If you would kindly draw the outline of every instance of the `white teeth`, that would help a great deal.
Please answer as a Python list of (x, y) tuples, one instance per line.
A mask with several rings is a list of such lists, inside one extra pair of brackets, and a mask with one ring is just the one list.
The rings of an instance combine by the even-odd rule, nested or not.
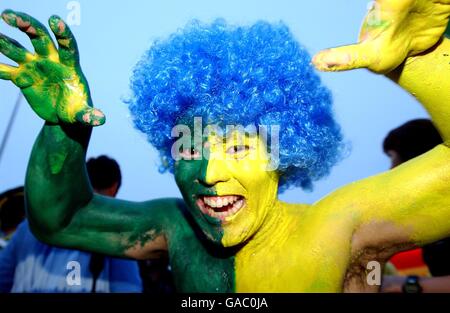
[[(236, 196), (203, 196), (203, 203), (205, 204), (204, 213), (216, 218), (220, 219), (224, 219), (232, 216), (242, 208), (244, 204), (244, 200), (240, 197)], [(221, 212), (217, 212), (213, 209), (225, 207), (226, 206), (232, 206), (228, 210)]]
[(204, 202), (209, 206), (214, 208), (218, 207), (218, 205), (217, 201), (210, 197), (204, 197)]
[(225, 196), (221, 197), (204, 197), (204, 202), (209, 206), (215, 208), (219, 208), (232, 204), (237, 201), (238, 197), (236, 196)]

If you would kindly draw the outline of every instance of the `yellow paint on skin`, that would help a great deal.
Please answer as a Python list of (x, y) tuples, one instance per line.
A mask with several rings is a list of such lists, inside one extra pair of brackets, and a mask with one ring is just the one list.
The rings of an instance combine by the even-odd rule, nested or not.
[(390, 77), (419, 100), (430, 115), (445, 142), (450, 142), (450, 111), (448, 105), (450, 98), (450, 40), (444, 37), (440, 43), (433, 48), (429, 53), (422, 55), (408, 58), (404, 67), (390, 74)]
[[(214, 186), (218, 196), (237, 195), (245, 197), (245, 204), (230, 221), (223, 224), (224, 234), (222, 241), (223, 246), (233, 246), (250, 238), (263, 223), (268, 211), (272, 208), (276, 199), (278, 183), (278, 174), (273, 171), (265, 171), (269, 161), (264, 144), (257, 136), (244, 136), (235, 131), (225, 141), (219, 136), (210, 136), (208, 140), (210, 152), (206, 176), (206, 182)], [(247, 145), (248, 149), (236, 153), (232, 153), (235, 146), (243, 147)]]
[(13, 67), (8, 65), (2, 64), (0, 64), (0, 71), (7, 73), (14, 73), (16, 70), (17, 69)]
[(326, 220), (317, 220), (313, 214), (309, 214), (311, 207), (307, 205), (289, 204), (279, 201), (272, 209), (270, 220), (247, 245), (242, 248), (236, 256), (236, 292), (337, 292), (341, 290), (342, 282), (350, 250), (348, 236), (341, 238), (344, 234), (336, 230), (337, 220), (333, 222), (333, 227), (323, 227)]
[[(220, 142), (211, 145), (211, 155), (207, 170), (207, 181), (214, 186), (219, 195), (244, 195), (248, 203), (229, 224), (224, 224), (223, 246), (231, 246), (244, 243), (235, 258), (235, 279), (237, 292), (330, 292), (368, 290), (364, 270), (368, 260), (383, 261), (389, 255), (408, 245), (421, 245), (450, 236), (450, 112), (448, 104), (450, 100), (450, 41), (444, 38), (433, 50), (426, 54), (407, 59), (405, 66), (390, 74), (391, 78), (419, 99), (432, 118), (445, 142), (431, 151), (384, 173), (344, 186), (312, 205), (286, 204), (277, 199), (278, 176), (273, 172), (267, 172), (262, 169), (267, 162), (267, 154), (254, 152), (266, 149), (251, 149), (244, 155), (227, 160), (227, 145)], [(264, 146), (258, 137), (239, 139), (251, 147)]]
[(27, 52), (25, 55), (25, 62), (31, 62), (36, 60), (37, 58), (34, 54)]
[(431, 151), (399, 166), (392, 170), (383, 174), (368, 178), (346, 192), (359, 191), (364, 184), (364, 199), (371, 199), (370, 207), (361, 211), (360, 221), (362, 225), (381, 220), (391, 222), (404, 229), (410, 240), (416, 244), (424, 244), (450, 235), (450, 213), (448, 209), (450, 205), (450, 150), (447, 146), (441, 145)]
[(70, 122), (74, 122), (76, 119), (76, 114), (81, 111), (88, 103), (88, 98), (84, 86), (80, 81), (78, 77), (75, 77), (65, 83), (70, 92), (67, 95), (65, 99), (67, 105), (65, 106), (66, 112), (64, 112), (67, 118)]
[[(342, 217), (333, 215), (325, 216), (310, 213), (310, 206), (299, 204), (288, 204), (277, 200), (278, 175), (273, 171), (266, 171), (268, 157), (264, 143), (257, 137), (241, 137), (234, 133), (231, 139), (226, 144), (216, 138), (210, 138), (210, 157), (208, 165), (206, 181), (210, 184), (214, 184), (218, 195), (243, 195), (246, 199), (246, 205), (227, 223), (223, 224), (224, 235), (221, 242), (225, 246), (232, 246), (246, 241), (244, 247), (236, 254), (235, 265), (236, 292), (302, 291), (339, 291), (342, 285), (342, 281), (349, 258), (350, 249), (351, 227), (343, 227), (341, 232), (335, 230), (339, 223), (348, 223)], [(248, 151), (231, 155), (226, 153), (235, 145), (246, 145), (250, 148)]]
[(48, 49), (49, 53), (50, 52), (48, 56), (48, 59), (56, 63), (60, 63), (58, 62), (60, 61), (58, 52), (53, 45), (53, 43), (50, 44), (49, 44), (47, 49)]

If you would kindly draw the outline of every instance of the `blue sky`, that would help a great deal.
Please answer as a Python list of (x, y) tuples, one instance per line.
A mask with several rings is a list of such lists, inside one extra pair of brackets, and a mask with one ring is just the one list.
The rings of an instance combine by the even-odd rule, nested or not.
[[(77, 38), (81, 56), (82, 67), (90, 85), (94, 103), (106, 113), (108, 120), (107, 124), (94, 130), (88, 156), (106, 154), (118, 160), (123, 172), (123, 186), (119, 194), (120, 198), (139, 201), (162, 197), (180, 196), (172, 175), (157, 173), (158, 156), (142, 135), (133, 128), (126, 105), (121, 100), (128, 95), (128, 81), (133, 66), (152, 41), (168, 35), (194, 18), (206, 21), (221, 17), (234, 24), (248, 24), (258, 20), (283, 21), (288, 25), (298, 40), (313, 54), (327, 47), (352, 43), (356, 40), (360, 24), (367, 10), (369, 1), (353, 0), (317, 0), (311, 1), (295, 0), (162, 0), (158, 1), (130, 0), (126, 1), (80, 0), (81, 25), (71, 27)], [(365, 70), (359, 70), (343, 73), (322, 73), (321, 77), (334, 94), (336, 116), (342, 127), (346, 138), (352, 145), (351, 154), (334, 168), (330, 176), (317, 183), (313, 192), (306, 193), (299, 189), (292, 189), (281, 195), (281, 199), (291, 202), (313, 202), (335, 189), (350, 182), (384, 171), (389, 167), (389, 161), (382, 151), (381, 144), (384, 137), (389, 130), (413, 118), (427, 117), (426, 112), (411, 96), (384, 77), (375, 75)], [(0, 163), (0, 191), (23, 184), (26, 166), (33, 143), (42, 125), (42, 121), (35, 116), (24, 100), (21, 106), (5, 151)], [(67, 8), (68, 0), (1, 0), (0, 11), (9, 8), (29, 13), (45, 23), (53, 13), (66, 18), (70, 12)], [(7, 81), (0, 81), (0, 139), (3, 138), (18, 92), (17, 88)], [(0, 32), (14, 38), (31, 50), (31, 46), (26, 36), (1, 22)], [(0, 62), (7, 62), (6, 58), (0, 55)]]

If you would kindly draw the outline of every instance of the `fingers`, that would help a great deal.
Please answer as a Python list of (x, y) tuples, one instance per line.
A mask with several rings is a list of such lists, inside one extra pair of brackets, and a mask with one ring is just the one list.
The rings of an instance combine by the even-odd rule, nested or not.
[(53, 15), (49, 20), (49, 24), (52, 31), (55, 35), (57, 39), (59, 47), (59, 53), (60, 61), (64, 64), (70, 66), (74, 66), (79, 64), (79, 56), (77, 44), (75, 38), (70, 29), (67, 25), (59, 16)]
[(99, 110), (95, 108), (90, 107), (86, 107), (85, 109), (81, 111), (76, 114), (76, 120), (81, 123), (85, 125), (94, 126), (98, 126), (104, 124), (106, 119), (104, 114)]
[(33, 59), (34, 55), (29, 52), (15, 40), (8, 37), (0, 33), (0, 53), (1, 53), (12, 60), (20, 64)]
[(35, 19), (27, 14), (10, 10), (6, 10), (2, 13), (2, 17), (5, 22), (11, 26), (19, 29), (27, 34), (31, 41), (36, 53), (41, 56), (46, 57), (53, 58), (57, 58), (58, 54), (53, 42), (45, 26)]
[(18, 69), (15, 67), (4, 64), (0, 64), (0, 79), (5, 80), (12, 80), (12, 77), (15, 72)]
[(370, 68), (376, 61), (376, 56), (372, 53), (373, 49), (369, 49), (365, 44), (358, 44), (354, 45), (340, 47), (324, 50), (315, 55), (312, 62), (319, 71), (342, 71), (360, 68)]

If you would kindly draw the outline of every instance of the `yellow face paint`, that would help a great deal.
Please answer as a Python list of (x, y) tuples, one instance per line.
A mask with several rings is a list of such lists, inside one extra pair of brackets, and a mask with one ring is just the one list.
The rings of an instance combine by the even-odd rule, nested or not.
[(206, 182), (214, 186), (217, 196), (238, 196), (243, 198), (243, 205), (235, 214), (223, 218), (222, 223), (223, 235), (221, 242), (223, 246), (233, 246), (248, 240), (261, 226), (267, 218), (274, 206), (277, 197), (278, 177), (277, 172), (267, 170), (270, 160), (263, 140), (256, 135), (247, 135), (234, 131), (224, 140), (219, 136), (209, 136), (207, 144), (209, 151), (209, 157), (206, 176)]

